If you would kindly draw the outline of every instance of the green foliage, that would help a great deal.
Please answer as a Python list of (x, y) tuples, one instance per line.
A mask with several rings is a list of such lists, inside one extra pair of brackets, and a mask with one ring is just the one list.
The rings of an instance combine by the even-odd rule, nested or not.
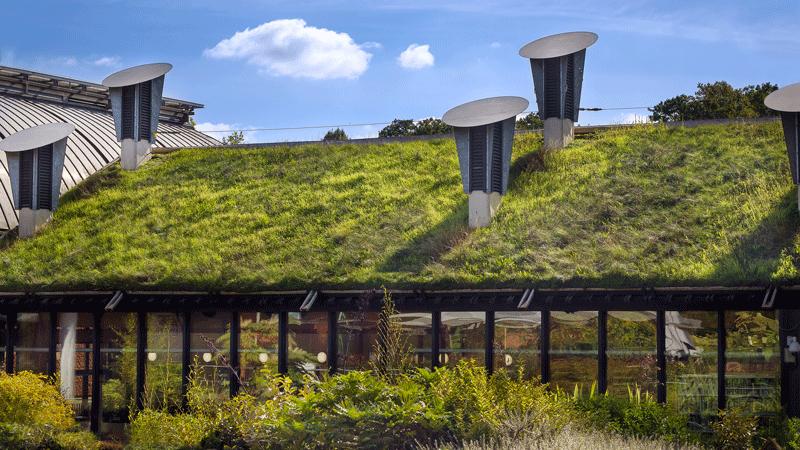
[(390, 382), (394, 381), (410, 372), (413, 367), (412, 358), (409, 345), (396, 309), (390, 294), (384, 289), (384, 298), (379, 320), (379, 344), (376, 350), (376, 358), (370, 362), (374, 373)]
[(96, 437), (91, 432), (59, 431), (50, 425), (30, 425), (15, 423), (6, 423), (0, 422), (0, 448), (4, 450), (94, 450), (98, 449)]
[(543, 129), (544, 125), (542, 119), (539, 117), (538, 112), (531, 112), (525, 116), (516, 120), (515, 128), (519, 130)]
[(384, 138), (388, 137), (407, 136), (412, 135), (415, 129), (413, 119), (404, 120), (398, 119), (394, 119), (391, 123), (382, 129), (379, 133), (379, 137)]
[(770, 93), (777, 90), (777, 86), (770, 83), (736, 89), (723, 80), (714, 83), (698, 84), (698, 89), (694, 96), (680, 95), (661, 102), (649, 110), (653, 113), (650, 120), (665, 122), (735, 118), (766, 117), (774, 116), (775, 112), (766, 107), (763, 102), (765, 97)]
[(441, 119), (433, 118), (427, 118), (419, 121), (414, 124), (414, 129), (412, 135), (434, 135), (449, 134), (453, 133), (453, 127), (444, 123)]
[(129, 397), (124, 384), (118, 379), (110, 379), (102, 384), (102, 409), (106, 412), (125, 410), (129, 405)]
[(244, 143), (245, 139), (244, 140), (243, 132), (239, 131), (233, 131), (232, 134), (222, 139), (222, 144), (227, 145), (236, 145)]
[(149, 409), (145, 409), (137, 414), (132, 421), (129, 428), (130, 444), (128, 448), (132, 450), (160, 450), (199, 449), (201, 442), (210, 432), (212, 424), (208, 418), (201, 415), (179, 414), (171, 414), (165, 411)]
[(26, 371), (13, 375), (0, 371), (0, 422), (33, 425), (45, 425), (50, 426), (57, 431), (65, 431), (74, 425), (73, 412), (69, 405), (61, 396), (56, 386), (45, 381), (46, 377)]
[(757, 428), (757, 418), (744, 416), (736, 409), (719, 411), (719, 420), (711, 424), (711, 442), (717, 450), (751, 450), (753, 438), (756, 436)]
[(343, 129), (337, 128), (335, 130), (331, 130), (327, 132), (322, 141), (338, 141), (349, 140), (349, 138)]

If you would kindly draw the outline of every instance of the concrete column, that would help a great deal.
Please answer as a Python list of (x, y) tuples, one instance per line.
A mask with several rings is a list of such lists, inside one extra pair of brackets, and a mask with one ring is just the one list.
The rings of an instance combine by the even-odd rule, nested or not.
[(122, 139), (120, 163), (123, 170), (135, 170), (142, 164), (148, 161), (152, 155), (150, 142), (145, 140), (141, 141), (135, 141), (131, 139)]
[(563, 148), (574, 140), (574, 125), (573, 121), (568, 119), (549, 118), (544, 120), (544, 129), (543, 133), (544, 143), (544, 150), (553, 150)]
[(490, 223), (493, 216), (498, 210), (502, 201), (502, 194), (495, 192), (488, 194), (482, 191), (474, 191), (469, 194), (469, 224), (470, 228), (475, 229), (486, 227)]
[(52, 211), (43, 209), (33, 210), (29, 208), (23, 208), (19, 210), (19, 224), (18, 233), (20, 239), (27, 239), (32, 238), (37, 230), (51, 221), (53, 215)]
[(76, 340), (78, 317), (78, 313), (62, 313), (60, 320), (61, 332), (63, 337), (62, 341), (60, 363), (61, 393), (66, 400), (70, 400), (74, 398), (75, 367), (76, 351)]

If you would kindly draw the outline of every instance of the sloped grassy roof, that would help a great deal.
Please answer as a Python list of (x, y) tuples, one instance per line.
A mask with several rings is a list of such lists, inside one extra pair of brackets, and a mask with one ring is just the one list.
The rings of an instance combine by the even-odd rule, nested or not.
[(514, 145), (511, 179), (502, 207), (488, 228), (472, 232), (467, 227), (467, 196), (463, 194), (454, 141), (448, 140), (399, 144), (289, 147), (249, 150), (187, 150), (156, 157), (137, 172), (122, 172), (115, 167), (95, 176), (63, 197), (53, 223), (28, 242), (7, 237), (0, 252), (0, 290), (164, 289), (210, 291), (250, 291), (307, 288), (387, 288), (610, 287), (796, 284), (799, 248), (796, 189), (790, 179), (780, 123), (679, 128), (648, 126), (606, 133), (548, 154), (541, 153), (541, 137), (518, 135)]

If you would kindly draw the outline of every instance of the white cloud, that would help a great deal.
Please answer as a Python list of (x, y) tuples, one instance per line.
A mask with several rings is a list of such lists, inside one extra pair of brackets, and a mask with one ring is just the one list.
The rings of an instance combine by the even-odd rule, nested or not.
[(118, 66), (122, 59), (118, 56), (112, 57), (103, 57), (99, 59), (93, 61), (93, 64), (99, 66), (105, 66), (109, 67)]
[(360, 48), (364, 48), (368, 49), (372, 48), (381, 49), (383, 45), (377, 42), (367, 42), (365, 43), (360, 45)]
[[(208, 122), (204, 122), (202, 123), (197, 123), (195, 127), (196, 130), (203, 132), (220, 141), (232, 134), (233, 130), (243, 130), (252, 129), (255, 128), (251, 126), (245, 127), (240, 126), (240, 124), (231, 124), (221, 123), (215, 124)], [(258, 142), (256, 138), (257, 131), (243, 131), (244, 143)]]
[[(253, 29), (248, 29), (220, 42), (213, 48), (204, 50), (203, 56), (219, 59), (233, 59), (246, 58), (249, 63), (262, 67), (269, 74), (275, 76), (288, 76), (300, 78), (321, 79), (343, 78), (356, 79), (367, 70), (371, 55), (358, 46), (348, 34), (307, 26), (305, 21), (298, 19), (286, 19), (265, 23)], [(367, 43), (367, 48), (374, 43)]]
[(434, 56), (429, 51), (429, 45), (422, 45), (412, 44), (397, 58), (402, 67), (410, 69), (418, 69), (434, 65)]
[(491, 44), (491, 48), (497, 48), (501, 47), (501, 44), (496, 42)]
[(56, 57), (51, 61), (55, 64), (69, 66), (76, 66), (78, 65), (78, 61), (76, 58), (72, 57)]

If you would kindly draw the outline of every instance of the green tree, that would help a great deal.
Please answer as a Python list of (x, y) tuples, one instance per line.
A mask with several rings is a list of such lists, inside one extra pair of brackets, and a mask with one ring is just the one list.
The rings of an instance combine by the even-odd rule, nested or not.
[(537, 112), (532, 112), (524, 117), (517, 120), (516, 123), (515, 128), (519, 130), (539, 129), (543, 129), (543, 122), (540, 118)]
[(453, 127), (444, 123), (441, 119), (431, 118), (427, 118), (421, 120), (416, 123), (412, 135), (431, 135), (448, 134), (453, 133)]
[(723, 80), (712, 83), (699, 83), (693, 97), (683, 94), (658, 103), (655, 107), (648, 109), (653, 113), (650, 117), (652, 121), (661, 122), (737, 118), (764, 117), (775, 116), (774, 112), (768, 109), (763, 103), (764, 98), (770, 93), (777, 89), (776, 85), (768, 83), (736, 89)]
[(231, 135), (222, 139), (222, 143), (226, 145), (235, 145), (244, 143), (243, 133), (239, 131), (234, 131)]
[(349, 138), (345, 132), (345, 131), (339, 128), (334, 129), (336, 130), (331, 130), (327, 132), (322, 141), (334, 141), (349, 140)]
[(412, 135), (416, 128), (412, 119), (405, 120), (395, 119), (379, 132), (379, 137), (384, 138), (388, 137), (405, 136)]

